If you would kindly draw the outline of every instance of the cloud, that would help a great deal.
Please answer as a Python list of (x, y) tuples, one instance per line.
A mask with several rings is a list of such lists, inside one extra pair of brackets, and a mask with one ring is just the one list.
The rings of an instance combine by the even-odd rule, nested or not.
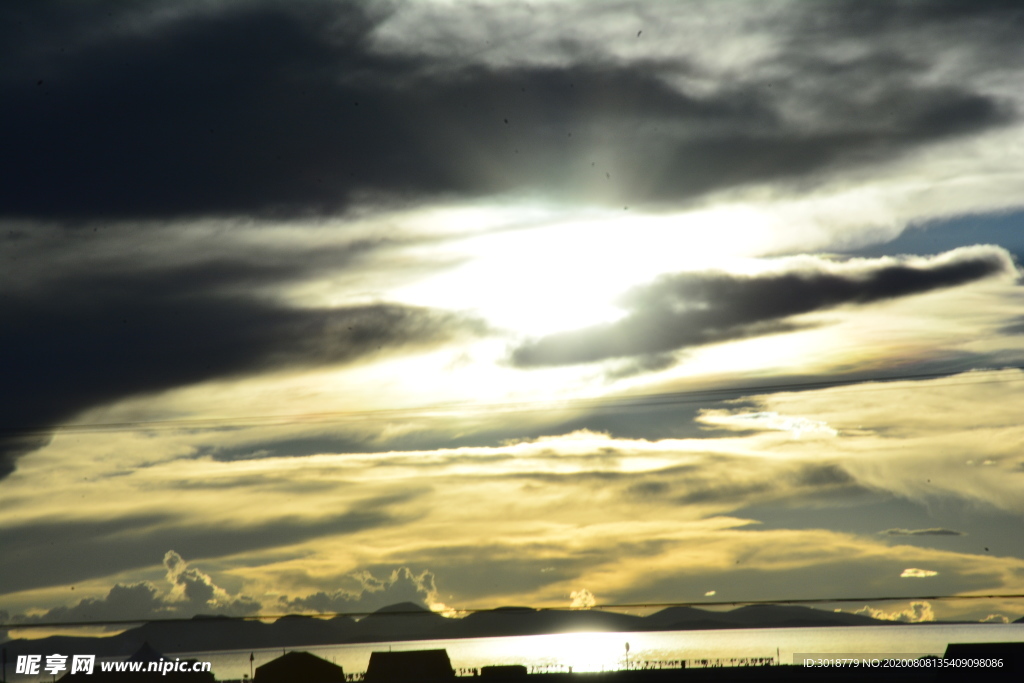
[(1001, 334), (1012, 335), (1024, 335), (1024, 317), (1016, 317), (1013, 322), (1002, 327), (999, 331)]
[(461, 336), (480, 334), (485, 328), (481, 322), (455, 313), (391, 303), (375, 303), (330, 307), (299, 306), (261, 295), (253, 283), (284, 285), (305, 275), (297, 259), (274, 265), (253, 265), (240, 255), (235, 260), (203, 262), (142, 272), (82, 273), (22, 286), (8, 293), (0, 304), (0, 316), (6, 321), (5, 332), (0, 332), (0, 372), (6, 380), (5, 422), (18, 428), (0, 435), (0, 477), (12, 472), (16, 458), (46, 443), (48, 429), (89, 408), (127, 398), (213, 380), (245, 376), (282, 369), (350, 364), (396, 351), (408, 352), (432, 347)]
[[(788, 464), (782, 467), (754, 466), (734, 460), (731, 467), (726, 464), (733, 458), (720, 458), (717, 463), (710, 459), (696, 473), (682, 467), (680, 472), (663, 471), (656, 474), (656, 482), (666, 486), (665, 491), (675, 495), (675, 500), (681, 505), (704, 505), (727, 508), (733, 508), (781, 498), (797, 499), (802, 496), (815, 496), (827, 491), (837, 495), (857, 490), (854, 481), (839, 465), (824, 463)], [(646, 498), (655, 491), (645, 486), (655, 482), (645, 482), (643, 478), (637, 477), (642, 483), (632, 484), (630, 491)], [(730, 470), (742, 470), (742, 473), (734, 473)]]
[(988, 615), (984, 617), (979, 620), (980, 623), (1010, 623), (1010, 618), (1002, 614), (994, 613)]
[(965, 284), (996, 275), (1016, 272), (1011, 257), (1004, 249), (988, 245), (957, 249), (929, 259), (882, 259), (853, 261), (839, 266), (822, 261), (786, 271), (749, 276), (724, 273), (685, 273), (663, 277), (650, 284), (631, 290), (620, 300), (628, 314), (619, 321), (568, 332), (558, 333), (523, 344), (512, 352), (512, 364), (522, 368), (589, 363), (613, 358), (658, 356), (679, 349), (797, 329), (796, 316), (846, 305), (865, 305)]
[(185, 604), (174, 606), (179, 610), (197, 613), (208, 611), (214, 611), (219, 614), (234, 615), (252, 614), (260, 611), (261, 603), (246, 596), (232, 597), (223, 589), (217, 586), (209, 575), (196, 568), (190, 568), (185, 560), (176, 551), (170, 550), (164, 555), (164, 565), (167, 570), (167, 580), (173, 587), (169, 597), (172, 601)]
[(924, 578), (933, 577), (938, 575), (937, 571), (915, 568), (907, 568), (900, 574), (900, 578)]
[[(824, 529), (764, 529), (749, 520), (718, 517), (686, 522), (666, 512), (648, 516), (637, 510), (635, 524), (588, 525), (588, 543), (573, 542), (572, 528), (559, 529), (570, 545), (568, 553), (591, 550), (587, 563), (564, 581), (540, 591), (550, 605), (581, 585), (599, 596), (610, 596), (602, 603), (654, 603), (654, 596), (701, 596), (713, 585), (718, 601), (790, 598), (849, 598), (866, 595), (892, 595), (909, 589), (897, 570), (892, 572), (892, 548), (858, 534), (846, 534)], [(993, 592), (1014, 586), (1019, 559), (1000, 567), (985, 558), (924, 548), (905, 550), (927, 567), (933, 561), (955, 569), (929, 580), (930, 589), (942, 594), (989, 590)], [(941, 605), (946, 614), (963, 609), (994, 611), (1002, 605), (976, 606)], [(663, 541), (659, 544), (639, 542), (629, 545), (620, 540), (627, 534)], [(814, 518), (819, 507), (801, 507), (796, 514)], [(794, 554), (791, 548), (812, 543), (813, 550)], [(610, 542), (608, 549), (597, 547), (600, 542)], [(449, 586), (448, 574), (438, 573)]]
[(585, 588), (576, 591), (572, 591), (569, 597), (571, 600), (570, 609), (577, 610), (584, 610), (591, 609), (596, 606), (597, 602), (593, 594)]
[(826, 422), (799, 417), (789, 417), (780, 415), (776, 412), (766, 411), (751, 413), (729, 414), (720, 414), (710, 411), (705, 411), (701, 418), (702, 422), (715, 425), (740, 429), (765, 429), (791, 432), (795, 438), (800, 438), (805, 434), (817, 435), (834, 437), (838, 435), (838, 431), (830, 427)]
[(282, 608), (290, 612), (341, 613), (356, 614), (369, 613), (386, 606), (406, 602), (410, 602), (432, 606), (440, 604), (434, 574), (425, 570), (417, 574), (407, 567), (394, 570), (383, 578), (379, 578), (370, 572), (361, 572), (351, 576), (361, 587), (354, 591), (339, 590), (332, 592), (321, 591), (299, 598), (280, 598), (279, 602)]
[(958, 536), (965, 535), (961, 532), (947, 529), (939, 528), (918, 529), (912, 530), (896, 528), (892, 528), (878, 533), (882, 535), (893, 536)]
[[(390, 3), (325, 2), (181, 3), (173, 14), (154, 1), (124, 8), (68, 9), (70, 3), (52, 0), (0, 14), (0, 23), (19, 27), (7, 33), (0, 59), (0, 113), (15, 135), (0, 164), (0, 205), (7, 216), (81, 219), (213, 215), (315, 215), (342, 211), (360, 197), (476, 196), (525, 191), (586, 202), (677, 203), (714, 191), (753, 183), (818, 182), (837, 171), (890, 161), (922, 147), (1011, 122), (1013, 109), (999, 97), (964, 86), (970, 79), (935, 79), (928, 58), (905, 57), (903, 44), (829, 55), (850, 9), (830, 8), (810, 32), (802, 24), (810, 18), (797, 6), (785, 8), (747, 38), (773, 46), (741, 72), (710, 50), (676, 48), (629, 55), (583, 33), (561, 44), (559, 57), (529, 64), (513, 57), (495, 65), (464, 50), (477, 28), (517, 21), (495, 6), (469, 28), (456, 13), (436, 23), (463, 27), (463, 35), (445, 36), (447, 55), (415, 53), (426, 29), (421, 26), (385, 41), (379, 35), (417, 10)], [(963, 35), (970, 45), (985, 46), (980, 31)], [(756, 18), (739, 16), (736, 22), (746, 27), (763, 25)], [(612, 7), (596, 21), (618, 21)]]
[(199, 614), (217, 613), (233, 616), (240, 616), (257, 613), (261, 608), (260, 602), (246, 595), (232, 595), (217, 585), (209, 575), (195, 568), (191, 568), (179, 554), (172, 550), (166, 553), (164, 561), (171, 590), (164, 594), (148, 580), (132, 584), (115, 584), (103, 598), (84, 598), (72, 606), (58, 606), (38, 615), (16, 615), (11, 619), (11, 623), (35, 623), (102, 622), (167, 618), (186, 618)]
[[(265, 607), (258, 599), (243, 593), (232, 593), (218, 585), (208, 573), (192, 566), (175, 551), (169, 550), (163, 560), (169, 590), (162, 592), (148, 580), (133, 584), (115, 584), (103, 598), (84, 598), (73, 606), (59, 606), (36, 615), (0, 613), (0, 623), (29, 624), (83, 622), (100, 622), (170, 618), (187, 618), (200, 614), (243, 616), (257, 614)], [(403, 566), (380, 578), (370, 571), (357, 572), (345, 578), (358, 586), (352, 591), (319, 592), (300, 598), (279, 597), (274, 611), (359, 614), (372, 612), (383, 607), (403, 602), (423, 603), (439, 610), (447, 608), (439, 600), (434, 574), (425, 570), (417, 574)]]
[[(840, 430), (838, 439), (808, 441), (805, 446), (793, 439), (785, 445), (788, 453), (820, 456), (825, 448), (835, 454), (844, 453), (838, 462), (859, 485), (928, 507), (950, 503), (1020, 515), (1021, 507), (1018, 454), (1014, 447), (1021, 439), (1021, 423), (1014, 409), (1021, 396), (1021, 371), (1015, 368), (1000, 370), (979, 370), (926, 380), (852, 385), (812, 391), (783, 392), (759, 399), (755, 405), (760, 410), (824, 421)], [(881, 517), (863, 530), (878, 533), (894, 517)], [(972, 537), (988, 534), (981, 528), (968, 529)], [(921, 529), (929, 529), (927, 517), (918, 519)], [(951, 518), (941, 521), (960, 526), (966, 522)], [(970, 463), (991, 462), (985, 467)]]
[[(707, 447), (710, 443), (702, 440), (670, 439), (655, 441), (618, 439), (584, 430), (555, 437), (545, 437), (498, 447), (470, 447), (430, 451), (390, 452), (386, 457), (368, 456), (363, 461), (347, 455), (350, 465), (403, 470), (415, 463), (423, 476), (437, 477), (448, 484), (542, 487), (548, 494), (573, 498), (582, 495), (609, 506), (647, 504), (724, 510), (779, 499), (795, 500), (826, 494), (832, 496), (852, 495), (862, 491), (840, 463), (819, 458), (815, 461), (756, 459)], [(462, 495), (480, 495), (467, 490)]]
[[(216, 565), (186, 564), (168, 554), (164, 568), (132, 570), (134, 546), (167, 536), (150, 525), (118, 540), (95, 544), (86, 527), (70, 527), (68, 536), (82, 536), (106, 562), (96, 576), (166, 577), (164, 604), (205, 612), (244, 596), (258, 596), (268, 611), (368, 611), (396, 601), (425, 602), (432, 588), (445, 603), (468, 608), (505, 604), (568, 605), (567, 596), (583, 587), (610, 602), (658, 602), (679, 595), (701, 595), (712, 585), (722, 600), (803, 597), (839, 597), (889, 593), (907, 582), (898, 577), (903, 567), (940, 567), (932, 587), (944, 594), (1013, 584), (1009, 572), (1021, 564), (1003, 552), (999, 558), (910, 547), (900, 549), (904, 564), (894, 568), (890, 543), (872, 533), (836, 532), (833, 518), (863, 519), (863, 513), (845, 493), (856, 486), (842, 469), (823, 461), (822, 444), (791, 442), (815, 452), (811, 461), (791, 462), (785, 457), (753, 455), (746, 438), (780, 439), (785, 436), (769, 432), (742, 439), (632, 441), (582, 434), (496, 448), (451, 449), (443, 452), (326, 455), (229, 464), (210, 460), (165, 463), (112, 479), (90, 500), (116, 500), (119, 505), (165, 507), (170, 501), (190, 515), (172, 523), (182, 542), (208, 549), (200, 552), (175, 544), (162, 546), (157, 560), (172, 546), (181, 557), (216, 558)], [(276, 517), (300, 508), (304, 517), (327, 512), (379, 491), (392, 491), (415, 462), (433, 460), (434, 466), (416, 470), (416, 480), (428, 493), (410, 503), (421, 515), (384, 528), (365, 527), (343, 536), (332, 525), (262, 524), (248, 517)], [(757, 512), (723, 514), (770, 500), (815, 529), (765, 529)], [(191, 479), (235, 478), (240, 467), (253, 479), (234, 488), (199, 491), (179, 488), (173, 474)], [(261, 478), (285, 482), (328, 481), (334, 486), (297, 495), (286, 485), (277, 490), (253, 489)], [(38, 564), (69, 565), (59, 559), (90, 554), (68, 544)], [(56, 601), (66, 599), (61, 581), (51, 581), (52, 590), (32, 592)], [(727, 456), (706, 453), (710, 446), (743, 452)], [(215, 517), (204, 504), (213, 492), (219, 506)], [(223, 513), (248, 522), (247, 528), (225, 523)], [(36, 527), (40, 545), (53, 539), (45, 527)], [(51, 490), (56, 503), (66, 498), (58, 480)], [(205, 539), (193, 539), (200, 526), (213, 527)], [(629, 495), (631, 485), (644, 483), (653, 485)], [(380, 511), (374, 500), (365, 500), (365, 510)], [(58, 567), (65, 577), (80, 567)], [(223, 579), (213, 570), (233, 567)], [(8, 604), (28, 598), (11, 593)], [(872, 395), (861, 399), (873, 407)]]
[(911, 602), (909, 606), (902, 610), (888, 610), (873, 608), (867, 606), (854, 612), (854, 614), (863, 614), (878, 619), (911, 623), (919, 623), (935, 621), (935, 615), (931, 604), (927, 602)]
[[(899, 575), (904, 567), (939, 568), (927, 584), (939, 595), (1012, 587), (1021, 569), (1013, 515), (986, 516), (964, 530), (993, 548), (994, 553), (940, 551), (907, 545), (894, 566), (892, 541), (876, 534), (889, 523), (952, 528), (960, 510), (1000, 495), (1019, 509), (1018, 454), (1020, 371), (967, 373), (928, 381), (876, 383), (774, 394), (741, 401), (740, 412), (770, 412), (835, 425), (839, 438), (795, 440), (777, 430), (734, 432), (694, 439), (622, 439), (592, 432), (577, 432), (506, 445), (379, 453), (342, 453), (231, 462), (200, 458), (133, 467), (136, 450), (210, 442), (209, 434), (97, 435), (59, 439), (52, 449), (25, 464), (25, 474), (5, 482), (8, 501), (24, 500), (4, 527), (6, 608), (39, 595), (43, 608), (65, 599), (68, 577), (85, 575), (109, 585), (147, 579), (156, 584), (170, 571), (176, 604), (197, 606), (221, 585), (231, 598), (247, 595), (313, 600), (348, 611), (367, 589), (390, 583), (408, 587), (428, 567), (446, 602), (464, 607), (510, 604), (567, 605), (570, 593), (583, 587), (609, 602), (650, 602), (703, 593), (712, 585), (722, 600), (811, 596), (894, 595), (909, 586)], [(396, 507), (378, 497), (409, 480), (411, 473), (421, 494)], [(152, 567), (168, 550), (217, 565)], [(125, 512), (106, 525), (94, 522), (114, 501), (120, 511), (162, 513), (146, 520)], [(998, 461), (996, 467), (964, 467), (965, 455)], [(395, 567), (410, 567), (411, 580), (393, 580)], [(773, 525), (770, 509), (786, 510), (781, 529)], [(870, 510), (863, 504), (888, 500), (900, 504)], [(19, 519), (31, 505), (36, 524)], [(184, 571), (196, 568), (216, 582)], [(980, 616), (1006, 609), (992, 604)], [(231, 566), (229, 581), (216, 572)], [(198, 602), (184, 599), (187, 585)], [(209, 488), (180, 485), (205, 481)], [(362, 570), (374, 578), (355, 580)], [(305, 490), (306, 482), (326, 485)]]
[[(119, 482), (105, 479), (102, 497), (111, 495), (116, 490), (123, 500), (133, 499), (136, 512), (113, 519), (87, 519), (80, 510), (75, 518), (44, 518), (21, 524), (9, 524), (0, 531), (0, 539), (8, 551), (0, 559), (0, 572), (5, 578), (5, 588), (11, 592), (85, 581), (114, 574), (110, 558), (116, 557), (117, 571), (137, 571), (150, 565), (155, 552), (163, 554), (168, 546), (177, 547), (188, 555), (215, 558), (261, 549), (285, 547), (324, 536), (345, 536), (397, 523), (398, 519), (385, 511), (396, 499), (383, 497), (353, 503), (353, 509), (323, 516), (286, 514), (283, 510), (289, 499), (297, 497), (291, 491), (275, 499), (282, 505), (268, 516), (265, 509), (244, 507), (248, 495), (266, 501), (269, 495), (243, 487), (243, 493), (232, 499), (241, 514), (233, 515), (231, 510), (192, 515), (182, 502), (188, 493), (166, 482), (157, 487), (142, 485), (141, 491), (127, 483), (127, 489), (118, 487)], [(146, 514), (146, 508), (165, 510), (170, 504), (181, 507), (177, 514), (160, 513)], [(198, 511), (207, 497), (200, 495), (187, 497)], [(26, 556), (35, 557), (38, 564), (23, 562)], [(73, 564), (65, 561), (71, 555), (77, 559)], [(217, 495), (222, 501), (227, 494), (222, 492)], [(193, 596), (203, 588), (195, 586)]]
[(172, 613), (153, 585), (145, 581), (127, 585), (115, 584), (104, 598), (86, 598), (71, 607), (59, 606), (49, 610), (41, 615), (30, 617), (23, 615), (14, 616), (13, 622), (20, 623), (88, 622), (120, 621), (168, 616)]
[(51, 438), (50, 434), (29, 434), (25, 435), (19, 434), (10, 435), (10, 430), (6, 436), (0, 430), (0, 481), (14, 471), (17, 460), (22, 456), (44, 447), (50, 443)]

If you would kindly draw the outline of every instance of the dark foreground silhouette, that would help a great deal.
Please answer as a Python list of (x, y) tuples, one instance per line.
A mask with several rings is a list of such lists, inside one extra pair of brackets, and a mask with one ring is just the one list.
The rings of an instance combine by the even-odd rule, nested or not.
[[(946, 683), (957, 681), (1003, 682), (1024, 681), (1024, 643), (949, 644), (943, 658), (917, 660), (919, 665), (896, 667), (884, 662), (836, 667), (793, 665), (730, 666), (693, 668), (645, 668), (601, 673), (532, 673), (524, 666), (486, 666), (467, 675), (457, 676), (444, 649), (372, 653), (366, 675), (346, 676), (342, 668), (307, 652), (290, 652), (256, 669), (253, 683), (339, 683), (362, 680), (368, 683), (576, 683), (643, 683), (821, 681), (885, 683), (899, 681)], [(97, 673), (92, 675), (65, 676), (61, 679), (94, 683), (214, 683), (211, 674), (181, 674), (165, 677), (155, 674)], [(160, 655), (147, 646), (135, 655), (145, 662)]]
[[(834, 666), (776, 665), (692, 668), (639, 669), (596, 673), (530, 673), (525, 666), (488, 666), (473, 672), (473, 676), (457, 676), (444, 649), (396, 652), (374, 652), (363, 680), (367, 683), (449, 683), (477, 681), (485, 683), (650, 683), (748, 681), (821, 681), (885, 683), (889, 681), (908, 681), (944, 683), (955, 681), (1024, 681), (1024, 643), (986, 643), (981, 644), (950, 644), (942, 658), (927, 658), (910, 662), (911, 666), (894, 666), (892, 662), (863, 660), (856, 665)], [(341, 667), (322, 666), (303, 659), (304, 670), (276, 666), (283, 678), (264, 677), (257, 671), (255, 683), (275, 683), (286, 681), (301, 683), (332, 683), (341, 680)], [(290, 653), (274, 661), (283, 661), (291, 657), (292, 662), (299, 663), (298, 653)]]
[[(372, 653), (366, 675), (346, 676), (342, 668), (308, 652), (288, 652), (256, 669), (253, 683), (342, 683), (361, 680), (367, 683), (590, 683), (648, 683), (758, 681), (865, 681), (880, 683), (900, 681), (946, 683), (957, 681), (1024, 682), (1024, 642), (950, 644), (942, 656), (899, 660), (902, 665), (883, 659), (843, 660), (843, 666), (824, 666), (818, 661), (812, 661), (813, 666), (764, 664), (760, 666), (673, 668), (641, 668), (624, 671), (593, 673), (530, 673), (525, 666), (496, 666), (457, 673), (446, 650), (438, 649)], [(61, 681), (85, 681), (92, 683), (214, 683), (213, 674), (175, 673), (169, 676), (156, 673), (97, 672), (62, 676)], [(165, 657), (146, 643), (128, 659), (134, 661), (163, 661)]]

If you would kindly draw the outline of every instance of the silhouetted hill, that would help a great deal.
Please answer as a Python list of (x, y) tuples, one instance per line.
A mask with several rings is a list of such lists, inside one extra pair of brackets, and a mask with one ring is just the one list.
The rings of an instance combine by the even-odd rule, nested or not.
[(689, 607), (671, 607), (644, 618), (649, 630), (707, 630), (719, 628), (764, 628), (887, 625), (898, 623), (845, 612), (830, 612), (801, 606), (751, 605), (724, 612), (715, 612)]
[(727, 613), (712, 612), (691, 607), (670, 607), (643, 618), (648, 630), (707, 630), (721, 628), (735, 628), (734, 624), (727, 619), (718, 617)]
[(856, 626), (867, 625), (883, 625), (898, 623), (892, 621), (876, 619), (871, 617), (843, 612), (832, 612), (800, 606), (751, 605), (738, 608), (727, 613), (729, 620), (738, 625), (744, 627)]
[[(117, 635), (103, 638), (58, 636), (37, 640), (13, 640), (3, 643), (11, 659), (19, 654), (37, 654), (42, 651), (105, 656), (127, 656), (147, 642), (161, 652), (173, 653), (289, 647), (348, 643), (528, 635), (577, 631), (615, 631), (628, 632), (751, 628), (891, 625), (899, 623), (843, 612), (834, 612), (798, 606), (755, 605), (719, 612), (690, 607), (671, 607), (645, 617), (589, 610), (540, 610), (523, 607), (507, 607), (477, 612), (462, 618), (446, 618), (418, 604), (405, 602), (383, 608), (357, 621), (343, 615), (327, 619), (297, 615), (282, 617), (272, 623), (203, 615), (190, 620), (150, 622)], [(1024, 623), (1023, 618), (1013, 623)]]
[(270, 646), (292, 646), (326, 644), (334, 643), (348, 639), (357, 632), (357, 623), (351, 617), (339, 616), (326, 620), (304, 615), (288, 615), (277, 620), (271, 624), (267, 625), (267, 633), (269, 638), (274, 641)]
[(356, 623), (348, 617), (327, 620), (301, 615), (284, 616), (270, 624), (257, 621), (246, 621), (224, 618), (197, 617), (187, 622), (151, 622), (117, 636), (128, 646), (147, 641), (159, 650), (167, 652), (193, 652), (213, 649), (224, 650), (298, 646), (336, 643), (351, 639), (356, 630)]
[(410, 602), (405, 602), (384, 607), (365, 617), (356, 624), (355, 635), (359, 641), (369, 642), (381, 640), (408, 640), (447, 638), (452, 621), (418, 604)]
[(239, 649), (253, 646), (247, 644), (253, 642), (260, 643), (268, 641), (267, 634), (267, 625), (257, 621), (243, 621), (220, 617), (198, 616), (188, 621), (149, 622), (137, 628), (127, 631), (116, 637), (133, 651), (146, 642), (161, 652), (190, 652), (208, 649), (204, 643), (217, 643), (217, 649)]
[(285, 616), (271, 624), (203, 615), (190, 620), (149, 622), (114, 636), (97, 638), (88, 637), (58, 636), (34, 640), (13, 640), (3, 644), (11, 654), (37, 654), (42, 651), (75, 654), (95, 654), (99, 656), (128, 656), (147, 643), (158, 651), (172, 653), (302, 646), (356, 641), (356, 623), (346, 616), (328, 620), (305, 616)]
[(473, 613), (460, 620), (455, 630), (458, 635), (452, 637), (473, 637), (539, 634), (589, 630), (594, 631), (626, 631), (645, 630), (643, 618), (629, 615), (585, 610), (539, 610), (517, 607), (509, 607)]
[(375, 619), (383, 617), (388, 617), (396, 615), (415, 616), (433, 615), (438, 616), (437, 614), (429, 610), (424, 606), (414, 602), (407, 601), (383, 607), (368, 615), (366, 619)]

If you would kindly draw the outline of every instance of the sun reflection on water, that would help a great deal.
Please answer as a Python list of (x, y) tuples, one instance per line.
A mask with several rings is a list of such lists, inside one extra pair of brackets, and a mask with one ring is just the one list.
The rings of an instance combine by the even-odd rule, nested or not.
[(605, 633), (579, 632), (555, 634), (539, 638), (537, 645), (544, 650), (545, 659), (551, 658), (553, 664), (568, 668), (575, 672), (591, 672), (615, 670), (625, 668), (627, 654), (622, 633)]

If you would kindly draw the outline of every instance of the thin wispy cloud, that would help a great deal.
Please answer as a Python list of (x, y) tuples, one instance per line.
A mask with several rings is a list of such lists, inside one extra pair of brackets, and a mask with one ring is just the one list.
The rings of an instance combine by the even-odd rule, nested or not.
[(918, 529), (908, 529), (892, 528), (879, 533), (888, 536), (962, 536), (963, 532), (940, 528)]
[(916, 568), (907, 568), (900, 574), (900, 578), (930, 578), (938, 575), (938, 571)]

